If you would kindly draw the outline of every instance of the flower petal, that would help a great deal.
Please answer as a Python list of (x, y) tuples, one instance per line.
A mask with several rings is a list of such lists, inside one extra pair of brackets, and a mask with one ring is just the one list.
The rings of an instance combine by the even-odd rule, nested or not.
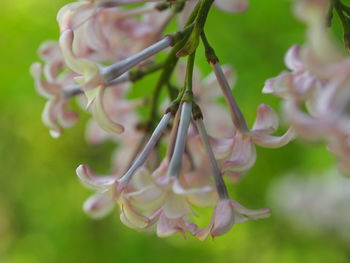
[(164, 213), (167, 218), (173, 219), (180, 218), (188, 214), (192, 214), (193, 212), (187, 201), (185, 197), (176, 195), (171, 193), (169, 193), (166, 197), (164, 202), (163, 209)]
[(110, 213), (113, 209), (114, 207), (114, 203), (112, 199), (108, 195), (104, 194), (96, 193), (98, 194), (93, 195), (87, 199), (84, 203), (83, 208), (84, 212), (92, 218), (95, 219), (100, 219), (104, 217)]
[(285, 56), (285, 63), (289, 69), (290, 69), (294, 71), (302, 70), (304, 69), (304, 65), (300, 57), (301, 47), (298, 45), (293, 45), (287, 52)]
[(284, 98), (288, 98), (290, 90), (294, 90), (291, 87), (293, 86), (293, 82), (292, 73), (284, 71), (278, 76), (274, 78), (271, 78), (266, 81), (262, 92), (265, 94), (273, 94), (278, 97)]
[[(259, 219), (264, 219), (270, 217), (271, 213), (270, 209), (266, 208), (261, 209), (257, 209), (251, 210), (253, 209), (248, 209), (239, 204), (238, 202), (234, 200), (230, 200), (230, 204), (235, 211), (237, 215), (243, 216), (247, 218), (248, 219), (258, 220)], [(235, 223), (240, 223), (246, 221), (246, 220), (240, 221), (242, 220), (238, 220), (238, 218), (235, 218)]]
[(119, 202), (119, 203), (121, 210), (120, 219), (122, 223), (131, 228), (136, 229), (144, 229), (150, 226), (153, 222), (150, 218), (144, 216), (136, 211), (135, 210), (129, 203), (126, 199), (122, 198)]
[(170, 236), (176, 233), (178, 233), (182, 234), (185, 239), (185, 230), (182, 224), (181, 223), (181, 219), (170, 219), (165, 216), (164, 213), (161, 213), (157, 225), (157, 235), (160, 237), (165, 237)]
[(237, 134), (232, 148), (232, 154), (230, 158), (224, 162), (223, 167), (223, 171), (232, 171), (236, 172), (243, 173), (250, 169), (254, 164), (256, 160), (256, 150), (254, 145), (251, 140), (250, 135)]
[(35, 86), (37, 93), (46, 98), (51, 98), (58, 95), (60, 88), (57, 84), (50, 83), (47, 81), (42, 79), (43, 69), (41, 64), (37, 62), (32, 64), (30, 68), (30, 72), (33, 77), (35, 82)]
[(279, 122), (278, 117), (275, 111), (269, 106), (265, 104), (261, 104), (258, 108), (257, 113), (257, 117), (253, 126), (253, 130), (259, 130), (263, 131), (267, 133), (271, 133), (277, 130)]
[(292, 140), (295, 139), (296, 135), (294, 131), (294, 129), (290, 128), (281, 136), (272, 136), (260, 131), (252, 131), (252, 139), (254, 143), (263, 147), (270, 148), (278, 148), (283, 146), (287, 144)]
[(213, 236), (217, 236), (222, 235), (228, 232), (232, 227), (235, 222), (234, 219), (234, 209), (230, 203), (231, 200), (226, 200), (220, 201), (216, 206), (213, 215), (213, 226), (211, 230), (211, 235)]
[(50, 134), (53, 138), (57, 138), (61, 136), (62, 132), (62, 128), (58, 125), (57, 120), (57, 115), (59, 99), (52, 99), (54, 100), (49, 100), (46, 104), (44, 110), (42, 114), (42, 120), (45, 125), (50, 129)]
[(234, 13), (240, 13), (246, 11), (249, 7), (248, 1), (246, 0), (218, 0), (214, 2), (215, 6), (224, 11)]
[(76, 58), (73, 52), (73, 43), (74, 35), (72, 30), (66, 30), (61, 33), (60, 39), (59, 41), (62, 52), (65, 59), (65, 62), (69, 68), (82, 76), (75, 78), (75, 81), (88, 90), (104, 83), (103, 77), (101, 76), (100, 71), (98, 65), (91, 61), (86, 59)]
[(85, 165), (80, 165), (76, 170), (76, 172), (80, 180), (86, 187), (97, 190), (102, 190), (107, 189), (115, 183), (116, 183), (116, 178), (113, 176), (97, 176), (91, 168)]
[(61, 100), (58, 106), (58, 119), (61, 125), (65, 128), (72, 127), (70, 126), (74, 125), (78, 118), (79, 117), (77, 113), (74, 112), (67, 109), (66, 107), (68, 103), (67, 99), (62, 101)]
[(92, 106), (92, 114), (94, 119), (102, 129), (109, 133), (121, 133), (124, 131), (124, 127), (121, 125), (112, 121), (109, 116), (106, 112), (104, 108), (103, 102), (104, 92), (106, 88), (104, 86), (100, 86), (95, 89), (97, 89), (97, 93), (95, 98), (92, 103), (91, 108)]

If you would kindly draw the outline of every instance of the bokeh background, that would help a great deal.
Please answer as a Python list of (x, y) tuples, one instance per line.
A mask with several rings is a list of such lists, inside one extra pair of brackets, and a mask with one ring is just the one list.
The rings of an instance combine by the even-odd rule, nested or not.
[[(91, 192), (80, 185), (75, 174), (76, 167), (81, 163), (91, 164), (97, 171), (108, 172), (113, 143), (108, 142), (92, 148), (84, 141), (84, 126), (87, 116), (83, 116), (75, 127), (66, 131), (60, 140), (52, 139), (40, 119), (45, 100), (36, 95), (28, 69), (31, 63), (37, 60), (36, 50), (40, 43), (47, 39), (57, 39), (58, 33), (55, 17), (58, 10), (67, 0), (2, 0), (0, 11), (0, 73), (1, 79), (0, 100), (0, 263), (13, 263), (61, 262), (70, 263), (100, 263), (119, 262), (123, 263), (198, 262), (222, 263), (226, 262), (283, 263), (299, 262), (350, 263), (349, 244), (331, 231), (314, 231), (300, 225), (291, 214), (286, 217), (277, 212), (269, 219), (235, 226), (230, 233), (216, 239), (200, 242), (192, 237), (185, 241), (179, 236), (161, 239), (152, 234), (141, 233), (127, 228), (120, 223), (117, 212), (100, 221), (93, 221), (82, 212), (81, 205)], [(292, 43), (303, 43), (304, 27), (293, 17), (290, 1), (272, 1), (250, 0), (251, 8), (245, 15), (230, 15), (213, 9), (208, 19), (207, 34), (223, 63), (233, 64), (238, 76), (235, 93), (241, 107), (249, 122), (253, 122), (258, 104), (267, 103), (279, 110), (280, 101), (272, 96), (260, 94), (264, 80), (279, 73), (284, 67), (282, 57)], [(297, 141), (281, 149), (269, 150), (259, 148), (257, 164), (244, 179), (229, 188), (237, 200), (249, 208), (271, 207), (273, 203), (266, 196), (275, 180), (290, 171), (304, 178), (312, 171), (315, 176), (328, 170), (334, 163), (323, 145)], [(199, 55), (199, 66), (206, 74), (209, 70), (203, 55)], [(152, 82), (146, 80), (145, 89), (152, 89)]]

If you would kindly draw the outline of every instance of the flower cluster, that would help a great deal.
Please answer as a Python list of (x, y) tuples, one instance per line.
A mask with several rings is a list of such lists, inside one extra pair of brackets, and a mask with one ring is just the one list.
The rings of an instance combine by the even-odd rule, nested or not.
[(350, 164), (348, 160), (350, 156), (350, 121), (348, 113), (350, 97), (348, 89), (350, 68), (350, 61), (348, 56), (343, 55), (338, 46), (327, 31), (325, 22), (329, 14), (327, 11), (332, 7), (327, 0), (299, 0), (295, 10), (297, 16), (307, 24), (307, 43), (303, 46), (295, 45), (290, 48), (285, 57), (285, 62), (290, 71), (283, 72), (277, 77), (267, 81), (263, 91), (267, 93), (272, 93), (284, 99), (285, 113), (296, 133), (300, 136), (307, 139), (324, 139), (328, 144), (328, 149), (339, 159), (339, 169), (345, 173), (350, 173)]
[[(42, 45), (39, 52), (44, 64), (34, 63), (31, 70), (38, 92), (49, 100), (43, 114), (44, 121), (55, 138), (61, 135), (64, 128), (73, 125), (78, 116), (67, 108), (72, 98), (78, 97), (81, 107), (92, 115), (87, 127), (86, 138), (93, 145), (109, 139), (119, 143), (113, 158), (111, 174), (102, 176), (97, 174), (88, 165), (80, 165), (77, 169), (77, 174), (82, 183), (96, 192), (84, 204), (84, 211), (94, 219), (102, 218), (119, 205), (120, 219), (127, 227), (140, 230), (154, 229), (158, 236), (165, 237), (176, 233), (191, 234), (201, 240), (225, 234), (235, 225), (251, 219), (267, 218), (270, 214), (269, 209), (249, 210), (230, 198), (223, 177), (239, 180), (256, 162), (256, 145), (269, 148), (277, 148), (285, 145), (295, 137), (294, 128), (290, 128), (281, 136), (272, 135), (278, 128), (278, 116), (272, 108), (264, 104), (258, 106), (256, 119), (252, 129), (248, 127), (231, 90), (234, 74), (230, 66), (221, 66), (204, 32), (204, 25), (213, 0), (190, 1), (98, 0), (82, 0), (64, 6), (59, 12), (57, 18), (60, 30), (59, 42), (47, 42)], [(128, 100), (128, 93), (133, 87), (133, 82), (160, 70), (159, 78), (150, 97)], [(200, 41), (205, 46), (205, 54), (213, 72), (203, 80), (194, 64), (196, 51)], [(315, 78), (309, 80), (309, 74), (295, 57), (299, 51), (295, 50), (290, 59), (297, 63), (298, 73), (284, 73), (290, 78), (306, 80), (312, 85), (323, 87), (325, 83)], [(245, 11), (248, 6), (247, 0), (217, 0), (215, 5), (224, 11), (236, 13)], [(206, 227), (201, 228), (196, 225), (194, 207), (213, 207), (212, 219)], [(168, 25), (177, 15), (180, 29), (177, 33), (165, 34)], [(270, 83), (266, 90), (280, 94), (277, 82), (285, 81), (278, 78)], [(148, 118), (138, 115), (139, 106), (149, 105)], [(168, 99), (162, 103), (160, 94), (164, 87), (168, 92)], [(163, 52), (166, 58), (162, 62), (156, 54)], [(178, 63), (182, 56), (187, 57), (187, 63)], [(222, 95), (227, 105), (217, 102)], [(165, 102), (165, 113), (161, 116), (161, 109)]]

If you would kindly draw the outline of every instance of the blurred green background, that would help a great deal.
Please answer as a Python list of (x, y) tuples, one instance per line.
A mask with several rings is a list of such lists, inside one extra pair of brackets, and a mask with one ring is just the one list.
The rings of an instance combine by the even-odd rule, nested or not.
[[(92, 148), (84, 141), (84, 123), (87, 117), (82, 117), (77, 126), (65, 132), (59, 140), (52, 139), (40, 119), (45, 100), (35, 94), (32, 80), (28, 70), (31, 63), (37, 60), (36, 50), (40, 43), (47, 39), (57, 39), (58, 33), (55, 16), (59, 8), (69, 1), (59, 0), (2, 0), (0, 11), (0, 48), (1, 56), (0, 69), (2, 86), (0, 93), (0, 263), (27, 263), (48, 262), (82, 263), (119, 262), (127, 263), (194, 262), (209, 262), (214, 263), (233, 262), (272, 263), (276, 262), (341, 263), (350, 262), (349, 247), (334, 236), (324, 233), (315, 234), (291, 225), (276, 215), (269, 219), (235, 226), (230, 233), (216, 239), (200, 242), (191, 237), (185, 241), (179, 236), (161, 239), (152, 234), (141, 233), (127, 228), (120, 223), (117, 212), (101, 221), (90, 220), (81, 210), (82, 202), (92, 193), (80, 185), (75, 175), (75, 169), (81, 163), (88, 163), (101, 172), (108, 170), (113, 145), (107, 142), (100, 146)], [(223, 63), (233, 64), (238, 74), (238, 81), (235, 92), (240, 105), (248, 120), (252, 123), (259, 103), (267, 103), (279, 109), (279, 100), (271, 96), (261, 94), (264, 80), (279, 73), (284, 67), (282, 57), (291, 44), (303, 42), (304, 35), (303, 26), (293, 18), (290, 1), (273, 1), (250, 0), (251, 8), (247, 14), (231, 15), (213, 9), (208, 19), (207, 34)], [(243, 180), (230, 188), (239, 202), (250, 208), (257, 208), (269, 206), (265, 198), (267, 189), (274, 179), (289, 171), (304, 174), (309, 171), (318, 172), (328, 169), (334, 163), (323, 146), (306, 144), (302, 142), (293, 142), (285, 148), (274, 150), (258, 149), (258, 160), (256, 165)], [(207, 73), (208, 69), (203, 55), (199, 55), (200, 68)]]

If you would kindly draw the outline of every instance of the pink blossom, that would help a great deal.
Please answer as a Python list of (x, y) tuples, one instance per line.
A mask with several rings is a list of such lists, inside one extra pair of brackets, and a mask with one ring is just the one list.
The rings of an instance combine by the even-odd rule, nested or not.
[(262, 104), (258, 108), (257, 118), (251, 130), (248, 129), (243, 116), (239, 109), (235, 100), (232, 95), (231, 90), (220, 65), (217, 63), (212, 65), (213, 68), (225, 98), (229, 106), (229, 109), (234, 126), (230, 137), (222, 138), (213, 137), (212, 139), (214, 154), (215, 152), (222, 170), (222, 171), (231, 174), (234, 178), (247, 171), (253, 166), (256, 160), (256, 155), (255, 144), (269, 148), (277, 148), (286, 144), (295, 137), (294, 132), (289, 128), (283, 136), (272, 136), (271, 134), (277, 130), (278, 126), (278, 119), (277, 115), (273, 109), (267, 105)]
[(70, 100), (64, 96), (64, 90), (65, 88), (74, 84), (71, 79), (75, 75), (70, 71), (65, 73), (61, 73), (65, 67), (62, 55), (56, 42), (46, 42), (41, 45), (39, 52), (40, 56), (45, 62), (44, 66), (39, 63), (34, 63), (31, 67), (30, 71), (35, 81), (35, 86), (38, 93), (43, 97), (48, 99), (48, 101), (43, 112), (42, 117), (44, 123), (50, 130), (50, 134), (55, 138), (60, 136), (62, 132), (62, 127), (66, 128), (72, 126), (76, 121), (79, 115), (66, 108)]
[(325, 23), (326, 14), (325, 10), (328, 5), (328, 1), (318, 0), (319, 1), (303, 0), (297, 1), (296, 11), (298, 16), (306, 23), (308, 40), (306, 46), (293, 46), (288, 52), (286, 56), (285, 61), (291, 72), (283, 72), (277, 77), (267, 81), (264, 90), (267, 93), (272, 93), (284, 99), (284, 109), (286, 117), (290, 122), (295, 132), (300, 136), (311, 140), (320, 139), (324, 140), (329, 144), (328, 148), (339, 160), (339, 167), (345, 172), (350, 172), (346, 160), (349, 155), (349, 136), (347, 131), (349, 126), (349, 120), (347, 111), (350, 93), (347, 88), (349, 84), (350, 60), (340, 52), (333, 39), (329, 35), (326, 30)]
[(270, 210), (265, 208), (256, 210), (247, 209), (234, 200), (225, 199), (227, 200), (221, 200), (216, 206), (213, 213), (212, 219), (209, 225), (205, 228), (195, 233), (199, 240), (204, 240), (208, 237), (209, 233), (213, 238), (224, 234), (228, 232), (232, 228), (234, 224), (239, 224), (251, 219), (255, 220), (260, 219), (266, 218), (270, 216)]

